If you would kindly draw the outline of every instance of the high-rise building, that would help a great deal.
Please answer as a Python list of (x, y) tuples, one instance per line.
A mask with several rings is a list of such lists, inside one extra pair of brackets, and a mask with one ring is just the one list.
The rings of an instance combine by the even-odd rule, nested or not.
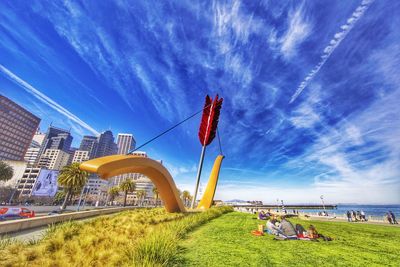
[(86, 185), (88, 189), (88, 197), (94, 201), (92, 202), (100, 201), (98, 202), (104, 201), (106, 200), (109, 187), (109, 182), (110, 181), (99, 178), (96, 174), (90, 174), (88, 180), (87, 185)]
[(67, 164), (67, 165), (71, 165), (73, 162), (72, 163), (73, 159), (75, 153), (78, 149), (79, 148), (71, 147), (68, 152), (69, 154), (69, 158)]
[(65, 166), (68, 164), (68, 159), (69, 161), (70, 154), (62, 150), (58, 149), (46, 149), (44, 153), (41, 156), (39, 160), (38, 167), (55, 170), (60, 170)]
[(119, 133), (117, 138), (118, 154), (126, 154), (130, 151), (134, 149), (136, 145), (136, 142), (132, 134), (129, 134)]
[(99, 137), (98, 141), (98, 145), (96, 153), (96, 157), (101, 157), (110, 155), (117, 154), (118, 150), (117, 146), (114, 141), (114, 137), (111, 131), (107, 131), (103, 132)]
[[(135, 148), (136, 143), (134, 138), (132, 134), (129, 134), (119, 133), (117, 138), (118, 154), (126, 154), (130, 151)], [(113, 185), (119, 186), (121, 182), (127, 179), (134, 179), (135, 175), (136, 174), (130, 173), (128, 174), (124, 174), (116, 176), (112, 178), (111, 179)]]
[(57, 136), (50, 138), (50, 146), (46, 149), (58, 149), (62, 150), (68, 153), (71, 147), (72, 140), (73, 138), (69, 132), (66, 133), (59, 133)]
[(19, 195), (19, 197), (27, 197), (31, 196), (32, 190), (36, 182), (41, 170), (41, 168), (29, 167), (27, 167), (24, 172), (22, 176), (18, 181), (17, 188), (17, 195)]
[[(61, 149), (65, 151), (68, 151), (70, 147), (70, 140), (72, 143), (72, 137), (70, 138), (67, 136), (70, 135), (69, 131), (59, 128), (52, 126), (51, 125), (48, 129), (42, 145), (40, 149), (39, 154), (38, 160), (39, 160), (42, 154), (48, 149)], [(62, 135), (58, 138), (54, 138), (58, 136), (58, 135)]]
[(72, 163), (81, 163), (81, 162), (89, 160), (89, 151), (81, 150), (76, 150), (74, 153), (71, 164)]
[(28, 164), (28, 166), (34, 166), (36, 162), (37, 162), (39, 157), (40, 149), (44, 141), (46, 135), (43, 133), (37, 132), (34, 136), (30, 146), (27, 151), (24, 157), (24, 162), (25, 160)]
[(95, 158), (97, 149), (98, 143), (98, 138), (93, 136), (84, 136), (81, 142), (79, 149), (81, 151), (88, 151), (89, 153), (89, 159)]
[(31, 143), (33, 137), (39, 125), (40, 121), (38, 117), (4, 96), (0, 94), (0, 160), (11, 160), (22, 161)]

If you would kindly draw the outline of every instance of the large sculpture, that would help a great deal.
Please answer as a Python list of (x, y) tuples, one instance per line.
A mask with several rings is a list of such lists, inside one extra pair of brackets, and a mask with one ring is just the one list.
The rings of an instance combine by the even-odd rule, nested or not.
[(113, 155), (94, 159), (84, 162), (80, 165), (80, 169), (93, 173), (97, 173), (102, 179), (108, 179), (114, 176), (129, 173), (140, 173), (148, 177), (154, 184), (158, 190), (160, 198), (165, 202), (165, 209), (169, 212), (185, 212), (185, 208), (181, 200), (176, 186), (168, 170), (159, 162), (148, 158), (132, 155)]
[(197, 207), (199, 209), (207, 209), (211, 207), (213, 203), (215, 193), (218, 181), (221, 164), (224, 157), (223, 155), (219, 155), (216, 159), (213, 166), (207, 186), (202, 198), (199, 203)]
[[(80, 165), (80, 169), (93, 173), (97, 173), (102, 179), (108, 179), (114, 176), (129, 173), (140, 173), (147, 176), (154, 184), (158, 190), (160, 198), (165, 203), (165, 209), (169, 212), (184, 212), (186, 211), (182, 201), (179, 196), (177, 188), (172, 177), (166, 168), (159, 162), (148, 158), (132, 155), (113, 155), (94, 159), (84, 162)], [(198, 207), (202, 209), (207, 209), (211, 207), (216, 189), (220, 168), (223, 156), (219, 155), (216, 160), (213, 167), (207, 187), (202, 200), (200, 202)]]

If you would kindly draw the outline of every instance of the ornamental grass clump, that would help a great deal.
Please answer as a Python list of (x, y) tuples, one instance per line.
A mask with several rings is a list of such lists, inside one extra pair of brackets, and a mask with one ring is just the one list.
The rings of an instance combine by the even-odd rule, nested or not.
[(84, 222), (69, 222), (57, 225), (51, 225), (40, 241), (27, 244), (5, 240), (0, 243), (0, 253), (2, 256), (1, 266), (90, 266), (94, 265), (103, 266), (118, 266), (124, 263), (127, 259), (124, 249), (128, 243), (135, 242), (144, 236), (155, 226), (161, 223), (173, 220), (177, 220), (186, 216), (186, 214), (174, 213), (166, 213), (162, 208), (157, 209), (143, 209), (132, 211), (127, 211), (112, 215), (103, 216)]
[(231, 207), (223, 207), (219, 208), (213, 208), (203, 212), (192, 213), (180, 220), (175, 221), (155, 227), (148, 235), (134, 244), (135, 248), (130, 246), (126, 249), (127, 256), (130, 260), (132, 266), (167, 266), (179, 264), (177, 261), (179, 252), (178, 241), (182, 239), (193, 229), (203, 224), (228, 212), (234, 211)]

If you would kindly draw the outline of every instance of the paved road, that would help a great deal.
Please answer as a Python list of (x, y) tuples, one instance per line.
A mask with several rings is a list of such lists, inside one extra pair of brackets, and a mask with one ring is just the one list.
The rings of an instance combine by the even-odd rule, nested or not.
[[(32, 206), (26, 205), (28, 206), (22, 205), (14, 206), (0, 205), (0, 208), (7, 207), (20, 208), (25, 207), (23, 208), (27, 208), (30, 210), (34, 210), (37, 215), (42, 214), (46, 214), (51, 211), (60, 209), (60, 206)], [(99, 208), (107, 208), (103, 206), (94, 207), (96, 206), (88, 206), (82, 207), (81, 205), (80, 210), (85, 210)], [(71, 211), (76, 211), (77, 207), (78, 206), (67, 206), (66, 210)]]
[[(27, 242), (36, 241), (42, 239), (44, 234), (45, 234), (48, 227), (49, 226), (44, 226), (36, 228), (20, 231), (15, 233), (11, 233), (4, 236), (2, 237), (8, 239), (13, 239), (18, 240), (23, 242)], [(77, 220), (75, 221), (82, 222), (89, 221), (94, 219), (98, 216), (84, 219)], [(98, 215), (101, 216), (110, 216), (108, 215)]]

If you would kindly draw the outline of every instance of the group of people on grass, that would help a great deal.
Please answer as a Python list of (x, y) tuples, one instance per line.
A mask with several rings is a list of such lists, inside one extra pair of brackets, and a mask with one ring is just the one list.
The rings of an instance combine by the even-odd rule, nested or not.
[[(270, 209), (266, 210), (268, 211), (261, 210), (258, 214), (258, 219), (263, 220), (268, 220), (272, 214)], [(299, 215), (299, 211), (294, 209), (293, 210), (292, 216), (293, 215)], [(282, 213), (287, 214), (287, 211), (285, 210), (282, 211), (284, 212)], [(279, 212), (278, 210), (277, 212)]]
[(311, 224), (307, 230), (301, 225), (297, 223), (295, 227), (290, 221), (286, 220), (286, 216), (282, 216), (280, 222), (276, 216), (272, 215), (270, 219), (266, 222), (266, 231), (268, 234), (275, 235), (276, 239), (289, 240), (293, 239), (308, 240), (315, 240), (319, 238), (322, 238), (327, 241), (331, 241), (331, 238), (323, 236), (317, 232), (316, 228)]
[(349, 209), (346, 213), (347, 218), (348, 222), (366, 221), (367, 221), (365, 213), (363, 210), (359, 211), (355, 211), (353, 210), (349, 211)]
[(386, 218), (390, 224), (398, 224), (398, 223), (394, 214), (392, 211), (390, 211), (386, 213)]

